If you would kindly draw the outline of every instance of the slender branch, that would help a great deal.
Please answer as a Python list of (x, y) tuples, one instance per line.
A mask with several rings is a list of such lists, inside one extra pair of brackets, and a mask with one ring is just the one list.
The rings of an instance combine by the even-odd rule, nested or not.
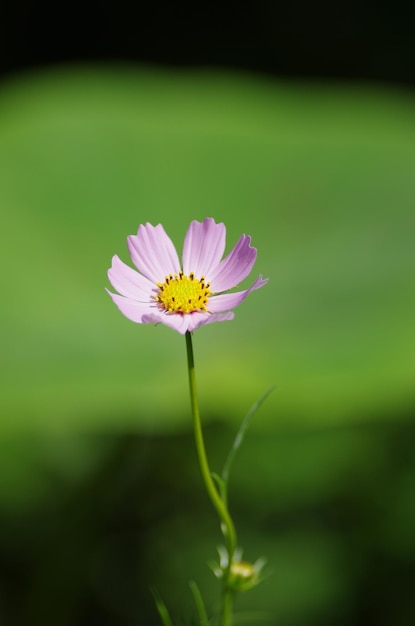
[(196, 446), (200, 468), (206, 489), (213, 505), (226, 529), (226, 536), (228, 543), (229, 562), (230, 562), (236, 547), (236, 534), (233, 522), (229, 513), (214, 483), (208, 462), (204, 441), (198, 405), (197, 394), (194, 360), (191, 333), (186, 331), (186, 339), (188, 363), (189, 381), (191, 404), (193, 419), (194, 431)]
[(212, 477), (208, 462), (203, 435), (198, 404), (193, 350), (191, 333), (186, 331), (186, 339), (188, 367), (190, 395), (194, 429), (195, 440), (198, 458), (204, 484), (211, 501), (218, 514), (222, 524), (222, 528), (228, 544), (228, 567), (223, 579), (222, 616), (222, 626), (232, 626), (233, 599), (234, 593), (228, 586), (228, 580), (233, 557), (236, 547), (237, 541), (235, 528), (232, 519), (225, 503), (220, 495)]

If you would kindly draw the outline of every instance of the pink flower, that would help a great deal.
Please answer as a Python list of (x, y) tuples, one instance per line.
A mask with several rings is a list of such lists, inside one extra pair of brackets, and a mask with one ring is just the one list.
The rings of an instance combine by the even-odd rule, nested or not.
[(221, 261), (225, 247), (226, 229), (223, 223), (216, 223), (213, 218), (207, 218), (202, 222), (192, 221), (186, 233), (181, 264), (174, 246), (161, 224), (154, 226), (148, 223), (139, 227), (137, 235), (128, 236), (128, 247), (132, 260), (139, 272), (126, 265), (115, 255), (108, 273), (111, 284), (121, 295), (108, 292), (116, 305), (127, 318), (136, 323), (162, 323), (183, 334), (190, 332), (205, 324), (233, 319), (234, 315), (230, 310), (239, 305), (252, 291), (265, 285), (269, 281), (259, 276), (249, 289), (231, 293), (225, 293), (247, 277), (255, 262), (257, 251), (250, 245), (251, 237), (242, 235), (232, 251)]

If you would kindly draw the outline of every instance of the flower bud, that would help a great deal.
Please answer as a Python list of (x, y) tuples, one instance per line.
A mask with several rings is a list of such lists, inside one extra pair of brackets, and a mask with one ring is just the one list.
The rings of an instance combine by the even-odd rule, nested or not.
[(257, 559), (254, 564), (242, 560), (242, 549), (238, 548), (234, 553), (230, 566), (228, 552), (224, 546), (218, 546), (218, 551), (220, 559), (219, 564), (215, 563), (210, 564), (211, 569), (217, 578), (224, 579), (226, 586), (233, 591), (245, 591), (250, 589), (260, 583), (264, 578), (260, 575), (267, 559), (261, 558)]
[(229, 588), (235, 591), (244, 591), (249, 589), (256, 585), (259, 581), (259, 572), (255, 565), (244, 561), (232, 561), (227, 582)]

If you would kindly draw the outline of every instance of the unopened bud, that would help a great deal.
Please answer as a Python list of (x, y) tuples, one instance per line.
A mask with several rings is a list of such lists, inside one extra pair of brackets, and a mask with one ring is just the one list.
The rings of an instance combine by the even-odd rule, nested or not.
[(254, 564), (242, 560), (232, 561), (230, 568), (229, 575), (227, 583), (229, 587), (235, 591), (246, 591), (257, 585), (260, 581), (260, 573), (265, 561), (261, 559)]
[(228, 552), (224, 546), (218, 546), (220, 560), (219, 564), (215, 563), (210, 564), (212, 570), (217, 578), (224, 579), (227, 587), (234, 591), (245, 591), (250, 589), (258, 584), (262, 581), (263, 577), (261, 576), (262, 570), (266, 562), (265, 558), (260, 558), (253, 564), (246, 561), (242, 560), (242, 550), (238, 548), (234, 553), (230, 566), (229, 561)]

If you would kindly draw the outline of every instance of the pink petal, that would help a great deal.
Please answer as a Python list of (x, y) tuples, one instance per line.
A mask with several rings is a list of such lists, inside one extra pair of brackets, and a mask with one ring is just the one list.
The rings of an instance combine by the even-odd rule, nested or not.
[(149, 280), (121, 261), (117, 255), (115, 255), (112, 260), (112, 265), (108, 272), (108, 277), (113, 287), (121, 294), (134, 300), (145, 302), (148, 302), (152, 293), (154, 286)]
[(181, 334), (185, 334), (188, 329), (189, 321), (188, 319), (189, 315), (174, 314), (170, 314), (161, 312), (156, 312), (150, 315), (146, 315), (144, 319), (144, 323), (160, 323), (169, 327), (175, 330)]
[(166, 276), (172, 273), (178, 273), (180, 269), (180, 262), (175, 248), (171, 240), (166, 233), (162, 225), (153, 226), (148, 223), (145, 225), (140, 225), (137, 235), (130, 235), (127, 239), (129, 252), (134, 263), (142, 274), (155, 283), (159, 282), (163, 282)]
[(207, 278), (210, 283), (211, 290), (215, 292), (221, 292), (226, 291), (238, 285), (242, 280), (248, 276), (255, 262), (257, 254), (256, 248), (250, 246), (251, 236), (242, 235), (233, 249), (222, 262), (221, 261)]
[(125, 316), (132, 321), (138, 323), (143, 323), (143, 316), (152, 312), (152, 307), (149, 303), (139, 302), (135, 300), (116, 294), (114, 294), (107, 290), (110, 296), (119, 309), (123, 314)]
[(205, 276), (209, 282), (209, 273), (217, 266), (221, 259), (225, 249), (226, 229), (223, 223), (216, 223), (213, 218), (207, 218), (202, 222), (192, 221), (186, 233), (183, 250), (183, 272), (188, 275), (193, 272), (197, 278)]
[(234, 315), (231, 311), (223, 314), (211, 314), (203, 312), (182, 315), (180, 314), (168, 314), (161, 312), (155, 312), (142, 317), (142, 323), (161, 323), (175, 330), (181, 334), (185, 334), (187, 331), (191, 332), (196, 329), (205, 324), (229, 320), (233, 319)]
[(234, 313), (230, 312), (220, 314), (198, 313), (192, 313), (189, 317), (191, 318), (188, 329), (191, 332), (195, 330), (203, 325), (211, 324), (212, 323), (232, 320), (234, 317)]
[(223, 312), (236, 307), (254, 290), (258, 289), (265, 285), (268, 281), (268, 279), (262, 279), (261, 274), (251, 287), (243, 291), (236, 292), (227, 294), (215, 295), (210, 298), (208, 302), (208, 309), (213, 313)]

